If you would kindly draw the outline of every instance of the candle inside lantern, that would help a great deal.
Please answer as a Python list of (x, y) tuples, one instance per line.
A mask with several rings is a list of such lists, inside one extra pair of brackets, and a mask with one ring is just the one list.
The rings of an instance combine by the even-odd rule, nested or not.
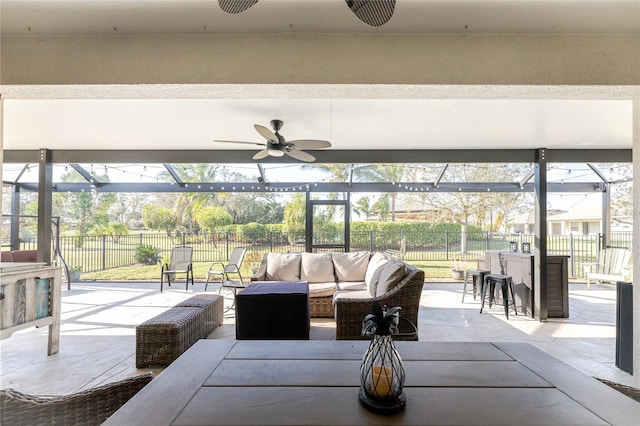
[(392, 372), (389, 367), (379, 366), (372, 366), (372, 375), (371, 390), (373, 395), (383, 398), (388, 396), (391, 394), (392, 384)]

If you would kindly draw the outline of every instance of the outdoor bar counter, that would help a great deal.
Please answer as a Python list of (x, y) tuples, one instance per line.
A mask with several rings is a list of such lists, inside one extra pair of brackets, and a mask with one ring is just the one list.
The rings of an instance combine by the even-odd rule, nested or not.
[[(500, 267), (499, 254), (502, 254), (506, 261), (506, 274), (512, 276), (516, 302), (516, 306), (519, 311), (534, 317), (535, 292), (534, 283), (534, 253), (527, 253), (497, 250), (486, 250), (485, 259), (479, 261), (479, 269), (489, 270), (493, 273), (501, 273)], [(547, 305), (549, 318), (569, 318), (568, 287), (568, 262), (569, 256), (563, 255), (547, 255)]]

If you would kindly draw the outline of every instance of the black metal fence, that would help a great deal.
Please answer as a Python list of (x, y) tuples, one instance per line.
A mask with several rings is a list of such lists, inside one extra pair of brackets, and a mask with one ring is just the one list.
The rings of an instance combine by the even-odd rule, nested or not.
[[(134, 257), (137, 246), (149, 245), (158, 249), (162, 257), (168, 259), (172, 248), (178, 246), (193, 246), (193, 262), (227, 261), (234, 247), (246, 247), (260, 254), (270, 252), (297, 252), (305, 250), (304, 233), (263, 232), (258, 235), (228, 233), (188, 233), (142, 233), (114, 236), (109, 235), (77, 237), (60, 237), (60, 248), (62, 256), (69, 267), (79, 266), (85, 273), (136, 264)], [(464, 235), (458, 232), (437, 232), (419, 233), (370, 231), (366, 232), (352, 232), (350, 236), (351, 251), (364, 250), (375, 251), (398, 250), (405, 261), (430, 261), (439, 262), (456, 261), (473, 261), (483, 256), (485, 250), (509, 250), (511, 242), (516, 242), (520, 250), (523, 243), (529, 243), (533, 251), (535, 236), (526, 234), (498, 234), (486, 232), (470, 232)], [(596, 261), (603, 239), (601, 234), (585, 235), (549, 235), (547, 241), (549, 254), (569, 255), (569, 276), (577, 278), (584, 278), (582, 263)], [(632, 232), (614, 232), (608, 245), (631, 248)], [(327, 244), (338, 243), (336, 235), (318, 232), (314, 237), (314, 244)], [(36, 249), (36, 239), (21, 241), (21, 249)]]

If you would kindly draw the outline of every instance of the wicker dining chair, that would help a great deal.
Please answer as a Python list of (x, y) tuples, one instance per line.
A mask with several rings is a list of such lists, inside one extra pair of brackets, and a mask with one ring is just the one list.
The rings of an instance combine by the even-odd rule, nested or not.
[(13, 389), (0, 390), (0, 424), (16, 426), (27, 425), (100, 425), (148, 383), (152, 380), (153, 374), (150, 372), (68, 395), (54, 396), (38, 396), (25, 394)]

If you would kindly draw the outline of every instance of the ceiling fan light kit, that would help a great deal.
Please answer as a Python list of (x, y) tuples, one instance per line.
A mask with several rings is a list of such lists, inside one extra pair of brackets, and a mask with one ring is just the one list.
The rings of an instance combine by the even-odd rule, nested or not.
[(325, 140), (305, 139), (287, 141), (279, 132), (284, 123), (280, 120), (271, 120), (270, 124), (275, 131), (272, 131), (266, 127), (258, 124), (254, 125), (255, 130), (264, 138), (266, 139), (266, 143), (249, 142), (243, 141), (217, 140), (214, 142), (258, 145), (265, 147), (251, 158), (258, 161), (269, 156), (276, 157), (283, 157), (285, 154), (295, 159), (306, 162), (314, 162), (316, 157), (302, 150), (307, 149), (322, 149), (331, 147), (331, 143)]

